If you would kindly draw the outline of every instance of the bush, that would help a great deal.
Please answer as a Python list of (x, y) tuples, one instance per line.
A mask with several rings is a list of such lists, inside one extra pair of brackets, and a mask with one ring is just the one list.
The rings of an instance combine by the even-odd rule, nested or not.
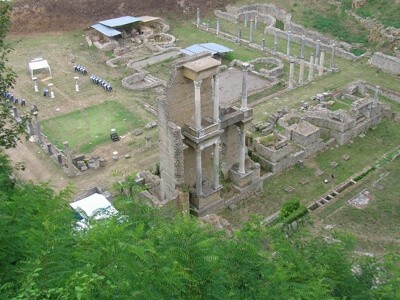
[(299, 199), (295, 198), (294, 198), (284, 203), (280, 211), (280, 215), (281, 219), (285, 219), (286, 218), (294, 212), (299, 209), (300, 205), (300, 203)]

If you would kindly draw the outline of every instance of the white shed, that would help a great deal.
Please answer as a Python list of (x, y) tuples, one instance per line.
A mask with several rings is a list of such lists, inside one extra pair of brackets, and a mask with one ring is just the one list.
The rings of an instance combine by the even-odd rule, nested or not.
[(51, 69), (47, 61), (41, 58), (34, 58), (36, 59), (32, 59), (29, 63), (29, 70), (31, 74), (31, 77), (34, 78), (34, 71), (37, 70), (47, 70), (50, 74), (51, 77)]

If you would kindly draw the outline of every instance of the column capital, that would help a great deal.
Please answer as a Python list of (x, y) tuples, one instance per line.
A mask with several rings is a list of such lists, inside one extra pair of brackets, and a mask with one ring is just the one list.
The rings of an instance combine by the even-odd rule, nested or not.
[(202, 83), (202, 80), (196, 80), (198, 81), (194, 81), (194, 84), (195, 88), (200, 88)]
[(249, 67), (250, 69), (250, 64), (246, 62), (245, 61), (242, 65), (242, 70), (244, 71), (248, 71)]

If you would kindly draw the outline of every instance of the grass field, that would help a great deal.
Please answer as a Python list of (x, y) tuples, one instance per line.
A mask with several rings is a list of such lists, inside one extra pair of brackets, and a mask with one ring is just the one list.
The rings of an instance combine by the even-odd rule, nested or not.
[[(400, 252), (400, 235), (399, 231), (400, 209), (400, 192), (399, 188), (400, 168), (400, 159), (398, 158), (393, 161), (383, 165), (377, 170), (369, 176), (365, 178), (355, 187), (350, 190), (347, 194), (343, 195), (336, 201), (317, 213), (313, 214), (316, 230), (319, 231), (327, 225), (334, 226), (335, 230), (340, 230), (348, 232), (352, 234), (356, 237), (358, 251), (365, 251), (377, 254), (381, 254), (389, 249)], [(347, 201), (351, 199), (364, 190), (368, 191), (373, 194), (373, 198), (365, 208), (361, 209), (347, 205)]]
[(140, 115), (132, 113), (119, 103), (115, 101), (105, 101), (105, 102), (66, 114), (45, 120), (41, 125), (43, 131), (51, 141), (61, 149), (62, 143), (68, 140), (70, 147), (81, 153), (90, 153), (96, 146), (110, 141), (110, 132), (113, 127), (119, 135), (124, 135), (133, 129), (144, 125)]

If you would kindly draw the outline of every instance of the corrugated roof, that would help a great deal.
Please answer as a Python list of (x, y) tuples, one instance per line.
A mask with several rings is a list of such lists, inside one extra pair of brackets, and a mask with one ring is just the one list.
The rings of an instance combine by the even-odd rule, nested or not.
[(217, 54), (218, 53), (225, 53), (233, 51), (233, 50), (222, 45), (221, 45), (214, 43), (206, 43), (202, 44), (195, 44), (186, 48), (181, 50), (181, 52), (187, 55), (194, 55), (203, 52), (209, 52), (213, 55)]
[(121, 34), (121, 32), (110, 27), (105, 26), (101, 24), (94, 24), (96, 25), (92, 25), (91, 27), (105, 35), (109, 37), (112, 37), (117, 36)]
[(117, 18), (102, 21), (98, 22), (101, 24), (110, 27), (117, 27), (126, 25), (141, 21), (140, 19), (135, 17), (129, 16), (125, 16)]
[(143, 22), (148, 22), (157, 20), (161, 19), (158, 17), (146, 16), (142, 16), (137, 18), (139, 19)]

